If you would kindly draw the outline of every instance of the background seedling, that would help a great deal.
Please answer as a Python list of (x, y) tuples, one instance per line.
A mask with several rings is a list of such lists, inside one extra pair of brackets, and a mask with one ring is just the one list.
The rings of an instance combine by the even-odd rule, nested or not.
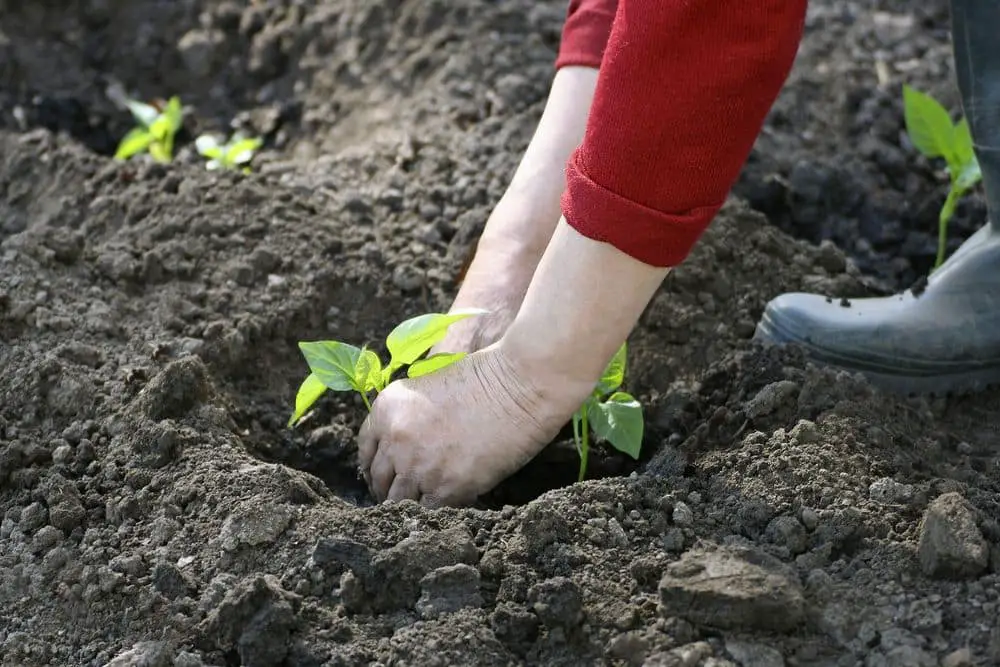
[(209, 170), (242, 168), (243, 173), (250, 173), (248, 164), (263, 143), (263, 139), (255, 138), (246, 138), (239, 134), (236, 134), (225, 143), (221, 143), (217, 137), (210, 135), (203, 135), (197, 138), (195, 145), (199, 153), (208, 159), (205, 167)]
[(408, 377), (417, 377), (438, 371), (465, 357), (465, 353), (442, 353), (423, 358), (424, 354), (443, 339), (451, 325), (466, 318), (488, 312), (480, 309), (465, 309), (446, 314), (436, 313), (425, 314), (406, 320), (393, 329), (387, 337), (386, 344), (391, 359), (385, 366), (376, 352), (365, 347), (359, 347), (338, 341), (299, 342), (299, 347), (311, 371), (300, 386), (295, 399), (295, 410), (288, 423), (289, 427), (294, 426), (326, 390), (339, 391), (355, 391), (360, 395), (368, 410), (372, 410), (369, 394), (381, 392), (391, 381), (394, 373), (406, 365)]
[(172, 160), (175, 135), (181, 127), (183, 120), (183, 110), (179, 98), (175, 96), (165, 103), (162, 108), (129, 99), (124, 101), (138, 124), (120, 142), (115, 155), (115, 159), (126, 160), (139, 153), (147, 152), (158, 162), (167, 163)]
[(946, 161), (950, 182), (950, 187), (945, 201), (939, 213), (938, 245), (935, 269), (944, 262), (948, 224), (961, 197), (981, 180), (981, 171), (973, 150), (973, 144), (968, 122), (965, 118), (953, 124), (949, 113), (935, 98), (904, 84), (904, 116), (906, 129), (912, 143), (922, 154), (931, 159), (942, 158)]
[(606, 441), (620, 451), (638, 460), (644, 432), (644, 422), (642, 406), (632, 395), (619, 390), (624, 381), (627, 363), (627, 344), (623, 343), (609, 364), (591, 395), (584, 404), (573, 416), (573, 427), (574, 439), (580, 456), (579, 481), (584, 479), (588, 464), (591, 430), (598, 439)]

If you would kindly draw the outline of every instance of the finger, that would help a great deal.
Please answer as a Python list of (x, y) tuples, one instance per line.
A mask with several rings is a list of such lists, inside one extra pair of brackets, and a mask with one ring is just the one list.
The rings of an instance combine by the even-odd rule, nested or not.
[(433, 485), (433, 484), (426, 487), (421, 487), (422, 491), (425, 488), (430, 489), (421, 493), (419, 503), (427, 508), (453, 507), (462, 507), (470, 505), (476, 501), (478, 495), (467, 490), (462, 490), (453, 488), (446, 488), (439, 484)]
[(420, 496), (419, 503), (423, 506), (432, 509), (436, 509), (445, 505), (444, 500), (442, 496), (434, 493), (425, 493)]
[(417, 500), (420, 496), (419, 487), (414, 477), (398, 474), (394, 478), (387, 495), (387, 501)]
[(376, 415), (373, 410), (366, 418), (359, 429), (357, 437), (358, 453), (358, 463), (363, 475), (367, 478), (370, 469), (377, 450), (378, 440), (378, 434), (375, 422)]
[(378, 502), (383, 502), (386, 498), (391, 487), (395, 476), (395, 472), (393, 463), (390, 457), (386, 452), (386, 448), (382, 446), (376, 454), (371, 466), (370, 473), (371, 480), (370, 485), (371, 490)]

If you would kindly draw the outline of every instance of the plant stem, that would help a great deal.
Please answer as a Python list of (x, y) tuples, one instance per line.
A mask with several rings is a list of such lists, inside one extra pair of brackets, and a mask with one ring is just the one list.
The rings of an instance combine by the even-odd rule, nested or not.
[(370, 402), (365, 392), (359, 392), (366, 407), (369, 413), (372, 411), (372, 407)]
[(936, 260), (934, 268), (937, 269), (944, 262), (947, 240), (947, 234), (948, 224), (953, 213), (957, 197), (961, 195), (955, 187), (951, 187), (941, 211), (939, 218), (939, 223), (938, 246)]
[(581, 416), (580, 425), (581, 429), (580, 462), (578, 481), (583, 481), (585, 477), (588, 465), (589, 451), (589, 428), (588, 411), (585, 405), (581, 412)]

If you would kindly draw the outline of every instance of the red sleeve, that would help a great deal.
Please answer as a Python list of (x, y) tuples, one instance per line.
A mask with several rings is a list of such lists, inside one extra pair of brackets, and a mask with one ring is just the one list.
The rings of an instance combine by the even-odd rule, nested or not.
[(726, 199), (794, 62), (803, 28), (807, 0), (743, 0), (734, 3), (715, 0), (620, 0), (599, 78), (583, 142), (570, 159), (562, 205), (567, 222), (582, 235), (611, 244), (639, 260), (655, 266), (675, 266), (684, 260)]
[(557, 69), (566, 66), (582, 66), (599, 68), (609, 37), (616, 12), (618, 0), (571, 0), (563, 29), (559, 51), (555, 65)]

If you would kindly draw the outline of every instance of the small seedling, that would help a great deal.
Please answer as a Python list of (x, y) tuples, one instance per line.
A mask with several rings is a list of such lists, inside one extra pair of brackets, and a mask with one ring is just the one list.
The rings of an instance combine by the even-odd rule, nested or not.
[(263, 143), (263, 139), (255, 138), (247, 138), (237, 133), (225, 143), (221, 143), (217, 137), (208, 134), (198, 137), (195, 144), (199, 154), (208, 159), (206, 166), (207, 170), (228, 169), (236, 169), (241, 168), (244, 173), (250, 173), (249, 163)]
[(393, 329), (386, 339), (386, 346), (390, 355), (389, 363), (385, 366), (376, 352), (365, 347), (358, 347), (338, 341), (299, 342), (299, 347), (311, 371), (299, 388), (295, 401), (295, 410), (288, 423), (289, 428), (298, 423), (310, 408), (326, 391), (355, 391), (360, 395), (367, 409), (371, 410), (370, 394), (380, 392), (390, 383), (395, 372), (406, 366), (408, 378), (419, 377), (442, 369), (465, 357), (466, 353), (439, 353), (424, 358), (425, 353), (444, 338), (449, 327), (457, 321), (488, 312), (480, 309), (465, 309), (446, 314), (436, 313), (425, 314), (406, 320)]
[(123, 138), (118, 147), (115, 155), (115, 159), (126, 160), (133, 156), (147, 151), (157, 162), (168, 163), (172, 160), (175, 135), (183, 124), (183, 110), (179, 98), (175, 96), (162, 105), (155, 106), (129, 99), (124, 101), (138, 124)]
[(948, 112), (935, 98), (904, 84), (904, 117), (907, 132), (913, 145), (929, 159), (942, 158), (946, 161), (950, 182), (949, 192), (939, 214), (938, 245), (935, 269), (944, 262), (948, 224), (962, 196), (981, 180), (981, 171), (973, 149), (973, 142), (968, 122), (965, 117), (954, 125)]
[(606, 441), (616, 449), (638, 460), (644, 433), (644, 423), (642, 406), (632, 395), (619, 390), (624, 381), (627, 363), (627, 344), (623, 343), (608, 365), (590, 397), (573, 416), (573, 434), (580, 458), (579, 481), (583, 481), (588, 464), (591, 429), (598, 439)]
[[(460, 320), (488, 312), (480, 309), (466, 309), (446, 314), (434, 313), (417, 316), (400, 323), (386, 338), (386, 346), (390, 355), (389, 363), (385, 365), (374, 350), (337, 341), (300, 342), (299, 347), (311, 371), (297, 390), (294, 411), (288, 422), (289, 428), (298, 424), (312, 406), (327, 390), (358, 393), (369, 412), (372, 408), (370, 396), (384, 390), (398, 370), (407, 367), (407, 375), (412, 378), (430, 374), (453, 364), (466, 356), (464, 352), (435, 354), (424, 358), (426, 352), (444, 338), (449, 327)], [(619, 451), (638, 459), (644, 434), (643, 406), (631, 395), (619, 390), (624, 381), (627, 363), (627, 345), (623, 344), (609, 363), (591, 395), (573, 416), (574, 439), (580, 456), (579, 480), (584, 480), (588, 463), (591, 430), (599, 440), (606, 441)]]

